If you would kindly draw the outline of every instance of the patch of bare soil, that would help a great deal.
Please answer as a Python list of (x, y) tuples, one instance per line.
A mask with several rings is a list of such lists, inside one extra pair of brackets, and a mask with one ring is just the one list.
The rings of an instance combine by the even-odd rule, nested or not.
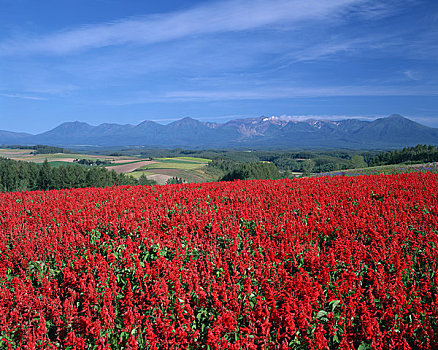
[(74, 158), (57, 158), (52, 160), (54, 161), (69, 162), (73, 162), (74, 160)]
[(166, 184), (167, 180), (171, 178), (171, 176), (163, 174), (155, 174), (151, 175), (148, 175), (147, 178), (151, 180), (153, 180), (157, 182), (157, 184)]
[(109, 170), (113, 170), (117, 173), (128, 173), (133, 171), (143, 166), (156, 163), (155, 161), (142, 161), (134, 163), (117, 165), (115, 166), (105, 167)]

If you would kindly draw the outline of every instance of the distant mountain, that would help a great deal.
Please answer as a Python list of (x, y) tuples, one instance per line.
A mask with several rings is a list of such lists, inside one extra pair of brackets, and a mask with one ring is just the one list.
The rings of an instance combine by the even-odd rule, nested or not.
[(299, 121), (290, 118), (268, 117), (251, 118), (231, 120), (223, 124), (199, 121), (192, 118), (186, 118), (164, 125), (149, 121), (145, 121), (137, 125), (127, 124), (123, 125), (106, 123), (94, 126), (81, 122), (66, 122), (51, 130), (37, 135), (0, 131), (0, 144), (41, 144), (61, 146), (140, 146), (196, 148), (337, 148), (368, 149), (412, 146), (420, 143), (438, 145), (438, 129), (427, 127), (399, 115), (391, 116), (370, 121), (347, 119), (336, 121), (311, 119)]
[(28, 138), (33, 136), (33, 135), (25, 133), (20, 133), (1, 130), (0, 131), (0, 146), (1, 144), (10, 145), (19, 144)]

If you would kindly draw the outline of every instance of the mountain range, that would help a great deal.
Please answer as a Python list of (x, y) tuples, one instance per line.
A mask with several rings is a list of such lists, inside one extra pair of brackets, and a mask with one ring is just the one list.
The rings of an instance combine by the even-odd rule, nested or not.
[(165, 125), (150, 121), (145, 121), (137, 125), (105, 123), (95, 126), (82, 122), (65, 122), (49, 131), (34, 135), (0, 130), (0, 145), (33, 145), (40, 144), (70, 147), (79, 146), (143, 146), (168, 148), (172, 147), (193, 148), (255, 148), (283, 149), (298, 148), (335, 148), (370, 149), (412, 146), (420, 143), (438, 145), (438, 129), (425, 126), (399, 115), (391, 116), (370, 121), (354, 119), (345, 119), (336, 121), (309, 119), (300, 121), (289, 118), (263, 116), (256, 118), (235, 119), (224, 123), (203, 122), (187, 117)]

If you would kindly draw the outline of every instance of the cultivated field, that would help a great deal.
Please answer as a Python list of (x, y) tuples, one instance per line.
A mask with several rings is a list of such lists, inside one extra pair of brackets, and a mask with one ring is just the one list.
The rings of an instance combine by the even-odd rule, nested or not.
[(0, 348), (159, 349), (436, 349), (438, 345), (438, 174), (412, 173), (403, 175), (341, 176), (287, 180), (264, 180), (159, 186), (112, 187), (0, 194)]
[(190, 157), (178, 157), (174, 158), (155, 158), (153, 163), (146, 164), (130, 174), (137, 177), (144, 173), (147, 177), (155, 180), (160, 184), (165, 183), (169, 178), (174, 177), (182, 178), (187, 182), (193, 183), (194, 182), (204, 182), (217, 180), (206, 173), (203, 169), (210, 161), (209, 159), (196, 158)]
[(71, 154), (60, 153), (50, 154), (33, 154), (34, 150), (30, 149), (0, 149), (0, 157), (37, 163), (43, 163), (46, 159), (53, 166), (59, 166), (65, 164), (72, 164), (75, 159), (99, 160), (104, 161), (111, 162), (111, 164), (104, 166), (109, 170), (113, 170), (119, 173), (124, 173), (129, 174), (137, 178), (144, 174), (149, 178), (155, 180), (159, 184), (165, 184), (168, 179), (172, 177), (182, 178), (187, 182), (203, 182), (216, 180), (203, 171), (203, 168), (211, 161), (208, 159), (189, 157), (163, 158), (152, 159), (130, 156), (109, 156), (82, 154), (77, 153)]
[(43, 154), (33, 154), (34, 150), (32, 149), (0, 149), (0, 157), (9, 158), (15, 160), (32, 162), (39, 163), (43, 163), (47, 159), (49, 163), (55, 162), (66, 163), (73, 163), (74, 159), (103, 160), (121, 163), (126, 163), (132, 161), (138, 161), (139, 159), (135, 157), (123, 156), (110, 156), (94, 155), (75, 153), (65, 153)]

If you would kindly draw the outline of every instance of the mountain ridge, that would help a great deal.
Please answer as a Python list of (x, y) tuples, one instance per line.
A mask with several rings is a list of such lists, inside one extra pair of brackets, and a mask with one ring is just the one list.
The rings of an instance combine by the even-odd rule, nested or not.
[(65, 122), (50, 130), (34, 135), (0, 130), (0, 143), (5, 145), (18, 144), (28, 145), (41, 144), (72, 147), (81, 145), (104, 146), (144, 146), (170, 148), (180, 147), (185, 148), (322, 148), (351, 148), (356, 149), (391, 148), (417, 145), (417, 143), (438, 145), (438, 129), (428, 127), (397, 114), (369, 121), (354, 119), (329, 120), (319, 119), (298, 120), (290, 118), (260, 116), (255, 118), (234, 119), (224, 123), (204, 122), (188, 117), (177, 120), (165, 125), (146, 120), (136, 125), (128, 124), (104, 123), (94, 126), (81, 121)]

